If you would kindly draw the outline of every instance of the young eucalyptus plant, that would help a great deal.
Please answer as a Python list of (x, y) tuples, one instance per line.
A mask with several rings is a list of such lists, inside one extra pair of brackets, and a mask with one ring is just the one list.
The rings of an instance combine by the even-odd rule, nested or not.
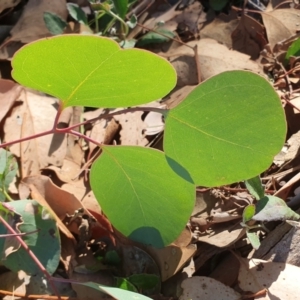
[[(196, 186), (219, 186), (251, 178), (268, 168), (284, 143), (286, 130), (284, 114), (279, 97), (269, 83), (261, 76), (245, 71), (228, 71), (208, 79), (197, 87), (176, 107), (170, 110), (158, 110), (165, 116), (164, 152), (150, 148), (131, 146), (100, 145), (102, 153), (94, 162), (90, 171), (90, 185), (103, 211), (115, 228), (127, 237), (135, 241), (156, 247), (163, 247), (171, 243), (178, 237), (188, 221), (194, 206)], [(133, 106), (144, 104), (163, 97), (171, 91), (176, 84), (176, 72), (168, 61), (148, 51), (137, 49), (122, 50), (116, 42), (106, 38), (93, 36), (63, 35), (37, 41), (25, 46), (14, 55), (12, 62), (13, 70), (12, 75), (15, 80), (22, 85), (51, 95), (59, 99), (60, 104), (54, 130), (45, 133), (61, 132), (56, 126), (59, 115), (64, 108), (71, 106), (101, 107), (106, 108), (131, 107), (125, 111), (144, 110)], [(62, 131), (82, 136), (72, 128)]]
[[(127, 237), (135, 241), (156, 247), (163, 247), (173, 242), (183, 230), (193, 210), (196, 186), (212, 187), (247, 180), (261, 198), (256, 208), (251, 206), (245, 211), (243, 219), (249, 238), (253, 237), (249, 221), (263, 221), (261, 214), (255, 217), (255, 208), (259, 214), (267, 206), (263, 193), (252, 179), (267, 168), (284, 143), (286, 130), (284, 114), (279, 97), (269, 83), (262, 77), (247, 71), (228, 71), (213, 77), (199, 85), (176, 107), (170, 110), (157, 109), (139, 106), (166, 96), (176, 86), (176, 72), (168, 61), (150, 52), (137, 49), (122, 50), (116, 42), (106, 38), (94, 36), (64, 35), (36, 41), (25, 46), (16, 53), (12, 60), (13, 78), (22, 85), (51, 95), (59, 99), (59, 106), (53, 128), (43, 133), (4, 143), (0, 147), (54, 133), (73, 134), (95, 143), (102, 149), (101, 155), (93, 162), (90, 172), (90, 185), (103, 211), (114, 227)], [(10, 254), (5, 251), (7, 244), (4, 239), (0, 239), (0, 248), (5, 255), (3, 265), (14, 271), (23, 270), (29, 274), (37, 274), (41, 269), (55, 290), (53, 274), (58, 266), (60, 254), (60, 240), (56, 222), (46, 208), (31, 199), (0, 203), (0, 234), (10, 232), (23, 246)], [(83, 122), (64, 129), (56, 128), (61, 111), (68, 106), (76, 106), (112, 108), (125, 107), (124, 112), (141, 110), (162, 112), (165, 120), (164, 152), (144, 147), (104, 145), (74, 130), (78, 126), (88, 123)], [(150, 299), (145, 296), (93, 283), (79, 283), (105, 292), (117, 299)], [(6, 167), (2, 165), (8, 156), (4, 149), (0, 157), (1, 193), (5, 196), (8, 183)], [(25, 221), (18, 227), (22, 238), (12, 228), (20, 217)], [(29, 254), (35, 265), (23, 258)], [(102, 116), (109, 118), (120, 111)], [(38, 226), (39, 231), (31, 231)]]

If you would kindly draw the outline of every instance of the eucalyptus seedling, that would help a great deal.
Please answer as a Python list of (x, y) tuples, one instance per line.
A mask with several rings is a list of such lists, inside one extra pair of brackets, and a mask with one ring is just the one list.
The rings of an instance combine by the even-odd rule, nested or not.
[[(280, 151), (285, 140), (286, 127), (284, 113), (278, 96), (270, 84), (262, 77), (247, 71), (228, 71), (208, 79), (197, 87), (176, 107), (170, 110), (135, 107), (163, 97), (176, 86), (176, 73), (171, 64), (162, 58), (147, 51), (136, 49), (122, 50), (117, 43), (107, 38), (93, 36), (63, 35), (36, 41), (21, 48), (12, 58), (13, 78), (22, 85), (51, 95), (59, 99), (59, 106), (53, 128), (43, 133), (4, 143), (0, 147), (54, 133), (77, 135), (101, 147), (102, 153), (93, 163), (90, 173), (90, 185), (103, 211), (114, 227), (127, 237), (135, 241), (156, 247), (165, 247), (174, 241), (183, 230), (193, 210), (196, 186), (214, 187), (253, 178), (265, 170), (272, 163), (273, 157)], [(56, 127), (61, 111), (68, 106), (78, 106), (111, 108), (128, 107), (123, 112), (142, 110), (153, 110), (161, 112), (165, 117), (164, 151), (141, 147), (104, 145), (74, 130), (78, 126), (88, 123), (84, 122), (62, 129)], [(7, 267), (15, 271), (22, 269), (29, 273), (36, 273), (39, 268), (52, 284), (56, 279), (50, 276), (58, 267), (60, 252), (60, 241), (56, 222), (46, 210), (33, 200), (23, 200), (0, 204), (0, 233), (16, 233), (10, 224), (11, 220), (22, 217), (27, 223), (20, 227), (21, 233), (33, 233), (24, 237), (15, 236), (25, 251), (18, 249), (3, 260)], [(93, 283), (80, 283), (107, 293), (118, 299), (150, 299), (142, 295)], [(245, 224), (252, 220), (261, 221), (265, 216), (260, 213), (256, 215), (254, 210), (266, 206), (271, 209), (271, 202), (263, 196), (258, 207), (251, 206), (245, 211), (243, 220)], [(10, 176), (0, 163), (2, 178), (1, 195), (5, 193)], [(40, 232), (32, 232), (32, 225), (37, 219), (44, 236), (39, 238)], [(38, 267), (31, 266), (24, 257), (27, 251)], [(51, 239), (49, 235), (56, 240), (47, 251), (40, 251)], [(23, 208), (29, 206), (35, 207), (37, 213), (35, 217)], [(263, 192), (259, 188), (255, 191), (261, 197)], [(248, 180), (255, 188), (257, 181)], [(6, 246), (2, 238), (1, 251)], [(116, 112), (101, 117), (112, 117)], [(0, 155), (1, 164), (4, 158)]]
[[(261, 76), (245, 71), (228, 71), (208, 79), (197, 87), (176, 107), (168, 111), (162, 111), (165, 116), (164, 152), (149, 148), (125, 146), (99, 145), (103, 152), (91, 167), (90, 178), (91, 187), (102, 209), (115, 228), (128, 237), (138, 242), (159, 247), (163, 247), (171, 243), (179, 236), (190, 216), (194, 205), (196, 185), (209, 187), (223, 185), (251, 178), (265, 170), (272, 162), (273, 156), (279, 152), (285, 140), (286, 127), (283, 109), (279, 98), (270, 84)], [(15, 80), (23, 85), (57, 97), (60, 101), (59, 115), (62, 109), (71, 106), (106, 107), (112, 108), (137, 106), (163, 97), (173, 89), (176, 83), (176, 74), (171, 64), (159, 56), (144, 50), (134, 49), (124, 50), (115, 42), (106, 38), (90, 36), (64, 35), (37, 41), (25, 46), (16, 53), (12, 61), (13, 70), (12, 75)], [(55, 128), (55, 132), (78, 134), (71, 129), (75, 126), (62, 130)]]
[[(115, 227), (126, 236), (136, 241), (158, 247), (164, 247), (176, 239), (184, 227), (193, 209), (196, 185), (212, 187), (251, 178), (263, 171), (271, 164), (274, 155), (279, 152), (284, 142), (286, 129), (284, 114), (278, 96), (270, 84), (263, 78), (250, 72), (242, 71), (228, 71), (211, 78), (194, 89), (181, 104), (165, 113), (165, 125), (164, 152), (149, 148), (122, 146), (99, 145), (102, 149), (102, 154), (93, 164), (90, 175), (91, 186), (104, 212)], [(12, 75), (15, 80), (23, 85), (46, 93), (58, 98), (60, 102), (59, 115), (64, 108), (76, 105), (94, 107), (131, 107), (147, 103), (166, 95), (176, 85), (176, 74), (171, 64), (157, 55), (143, 50), (136, 49), (122, 50), (116, 42), (105, 38), (92, 36), (64, 35), (37, 41), (27, 45), (16, 53), (12, 61), (13, 70)], [(55, 132), (68, 132), (76, 134), (71, 127), (63, 130), (55, 129)]]

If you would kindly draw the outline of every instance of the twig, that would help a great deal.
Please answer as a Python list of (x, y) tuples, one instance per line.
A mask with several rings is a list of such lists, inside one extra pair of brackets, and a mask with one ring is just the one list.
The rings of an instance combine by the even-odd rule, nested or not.
[(198, 45), (196, 44), (193, 48), (194, 52), (194, 56), (196, 64), (197, 74), (198, 84), (200, 84), (202, 80), (201, 77), (201, 71), (199, 58), (198, 51)]
[(293, 91), (291, 83), (289, 77), (285, 68), (283, 64), (279, 62), (278, 63), (282, 69), (284, 73), (284, 78), (285, 76), (288, 86), (290, 95), (291, 95)]
[(288, 104), (298, 111), (300, 112), (300, 109), (296, 106), (289, 100), (284, 97), (281, 98)]
[(19, 236), (23, 236), (35, 233), (39, 231), (39, 229), (29, 232), (22, 233), (8, 234), (0, 234), (0, 238), (5, 237), (3, 238), (10, 237)]
[(295, 1), (293, 1), (287, 0), (289, 1), (285, 1), (280, 3), (276, 6), (273, 8), (273, 11), (277, 9), (281, 6), (285, 4), (293, 3)]
[(66, 296), (60, 296), (60, 298), (56, 297), (58, 296), (44, 295), (28, 295), (20, 293), (13, 292), (2, 290), (0, 290), (0, 295), (8, 296), (12, 296), (17, 297), (28, 299), (37, 299), (54, 300), (60, 299), (63, 300), (78, 300), (78, 298), (74, 298)]
[[(218, 188), (218, 189), (227, 191), (232, 192), (248, 192), (248, 189), (244, 188), (231, 188), (223, 186), (219, 187)], [(196, 188), (196, 191), (199, 192), (206, 192), (212, 189), (213, 188)], [(276, 192), (273, 190), (265, 190), (266, 193), (270, 194), (274, 194)]]

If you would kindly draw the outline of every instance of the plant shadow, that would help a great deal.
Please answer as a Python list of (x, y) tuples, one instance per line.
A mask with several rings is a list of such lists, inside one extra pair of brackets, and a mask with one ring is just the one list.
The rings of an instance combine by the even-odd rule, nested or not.
[(181, 165), (178, 162), (171, 158), (167, 156), (166, 155), (166, 159), (169, 165), (176, 174), (190, 183), (194, 184), (194, 182), (189, 172)]

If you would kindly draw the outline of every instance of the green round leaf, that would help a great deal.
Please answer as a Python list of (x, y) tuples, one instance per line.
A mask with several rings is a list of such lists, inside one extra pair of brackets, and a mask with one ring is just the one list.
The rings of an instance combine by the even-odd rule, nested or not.
[(273, 221), (297, 220), (298, 222), (300, 219), (300, 215), (295, 212), (290, 208), (287, 206), (286, 202), (279, 198), (275, 196), (271, 196), (267, 195), (258, 201), (256, 205), (256, 213), (252, 218), (253, 220), (266, 222)]
[(44, 12), (43, 16), (45, 24), (47, 28), (51, 34), (56, 35), (62, 34), (65, 29), (68, 25), (69, 24), (58, 15), (54, 13), (48, 12)]
[(163, 153), (155, 149), (127, 146), (104, 146), (103, 153), (97, 161), (95, 161), (91, 169), (90, 182), (94, 193), (99, 202), (101, 207), (108, 218), (116, 229), (126, 236), (136, 241), (157, 247), (163, 247), (174, 241), (180, 234), (184, 228), (189, 218), (193, 208), (195, 199), (195, 189), (194, 185), (176, 175), (167, 163)]
[(73, 19), (82, 24), (88, 26), (88, 21), (87, 17), (85, 13), (78, 4), (72, 3), (67, 3), (67, 8), (69, 13)]
[(176, 35), (171, 31), (163, 28), (159, 28), (155, 31), (157, 32), (151, 32), (151, 31), (147, 33), (139, 39), (137, 45), (141, 47), (150, 44), (161, 43), (170, 41), (170, 39), (175, 37)]
[(74, 35), (63, 35), (36, 41), (25, 46), (14, 55), (12, 62), (13, 70), (12, 75), (14, 79), (23, 85), (57, 97), (63, 102), (63, 107), (72, 106), (107, 107), (111, 108), (139, 105), (158, 99), (166, 95), (176, 85), (176, 72), (169, 62), (162, 58), (145, 50), (131, 49), (122, 50), (117, 43), (107, 38), (94, 36)]
[(258, 200), (264, 197), (265, 193), (264, 194), (264, 189), (262, 185), (261, 180), (259, 176), (256, 176), (247, 180), (245, 180), (245, 184), (247, 188), (251, 195), (255, 197), (256, 200)]
[(196, 184), (204, 186), (219, 186), (251, 178), (265, 170), (272, 162), (273, 158), (280, 150), (284, 144), (286, 129), (284, 113), (278, 95), (267, 81), (258, 75), (244, 71), (228, 71), (211, 78), (200, 85), (190, 93), (188, 97), (176, 107), (168, 112), (165, 126), (164, 149), (168, 161), (175, 160), (188, 171)]
[(4, 202), (7, 198), (6, 192), (9, 188), (9, 186), (13, 181), (18, 171), (18, 165), (12, 153), (1, 148), (0, 151), (0, 202)]
[(251, 205), (246, 206), (243, 211), (243, 223), (245, 223), (245, 224), (252, 219), (252, 218), (255, 214), (255, 212), (256, 208), (254, 204), (249, 204)]
[(152, 289), (156, 287), (160, 282), (159, 278), (157, 275), (151, 274), (133, 274), (127, 278), (129, 282), (130, 282), (140, 290), (143, 289)]
[(248, 238), (253, 248), (257, 250), (260, 246), (260, 241), (258, 236), (256, 232), (254, 232), (246, 231), (247, 238)]
[(128, 8), (128, 0), (113, 0), (114, 6), (114, 7), (116, 10), (118, 15), (123, 19), (125, 19)]
[(74, 282), (71, 284), (77, 284), (92, 288), (93, 289), (103, 292), (109, 295), (118, 300), (151, 300), (151, 298), (145, 296), (131, 291), (125, 290), (119, 288), (106, 286), (92, 282)]
[(300, 56), (300, 38), (299, 38), (291, 44), (286, 53), (285, 59), (285, 63), (287, 64), (289, 59), (290, 59), (291, 56), (296, 56), (296, 57)]
[(115, 286), (118, 288), (125, 290), (134, 292), (138, 292), (138, 291), (134, 285), (129, 281), (125, 278), (119, 277), (115, 277), (115, 284), (116, 282)]
[[(54, 273), (58, 266), (60, 258), (60, 235), (54, 218), (50, 215), (48, 211), (34, 200), (18, 200), (5, 204), (5, 206), (21, 216), (22, 220), (17, 226), (21, 233), (26, 233), (38, 230), (37, 232), (22, 236), (22, 238), (31, 250), (50, 274)], [(24, 248), (20, 247), (18, 250), (10, 253), (3, 262), (6, 267), (15, 272), (22, 270), (29, 274), (37, 274), (41, 272), (40, 268), (35, 263)], [(4, 226), (2, 223), (0, 228)]]

